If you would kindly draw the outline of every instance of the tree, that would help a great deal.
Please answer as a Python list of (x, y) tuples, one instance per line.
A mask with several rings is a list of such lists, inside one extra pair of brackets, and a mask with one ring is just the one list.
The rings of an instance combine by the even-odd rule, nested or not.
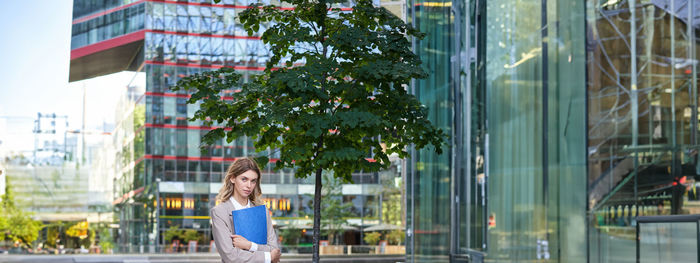
[(301, 230), (297, 229), (288, 228), (286, 229), (281, 229), (280, 231), (280, 235), (285, 245), (291, 245), (293, 246), (298, 244), (299, 243), (299, 239), (301, 236)]
[[(322, 177), (321, 217), (321, 228), (323, 229), (322, 233), (326, 234), (331, 244), (337, 244), (338, 242), (337, 238), (339, 233), (343, 232), (343, 226), (345, 226), (347, 222), (346, 218), (351, 216), (350, 208), (352, 207), (352, 203), (344, 202), (342, 198), (342, 183), (340, 179), (329, 175), (323, 172)], [(313, 201), (309, 201), (309, 206), (313, 206)], [(308, 196), (312, 196), (309, 193)]]
[(337, 244), (338, 233), (343, 232), (343, 226), (347, 223), (346, 218), (351, 215), (349, 210), (352, 204), (348, 202), (343, 202), (342, 197), (342, 186), (341, 181), (326, 174), (322, 174), (322, 184), (323, 182), (321, 204), (322, 208), (321, 215), (321, 225), (328, 237), (329, 241), (333, 244)]
[(382, 190), (381, 194), (382, 202), (381, 201), (382, 206), (381, 221), (386, 224), (402, 226), (403, 218), (403, 213), (402, 206), (403, 202), (401, 194), (401, 183), (396, 187), (392, 171), (392, 173), (384, 173), (379, 175), (382, 177)]
[[(431, 144), (440, 153), (446, 137), (443, 131), (433, 126), (427, 118), (427, 109), (405, 89), (412, 79), (427, 77), (426, 72), (420, 67), (421, 61), (410, 49), (409, 37), (423, 38), (422, 34), (385, 9), (373, 6), (371, 0), (358, 0), (351, 11), (342, 11), (336, 4), (347, 1), (333, 0), (282, 0), (296, 7), (291, 9), (253, 4), (238, 16), (250, 36), (264, 23), (271, 23), (260, 38), (271, 49), (271, 57), (262, 73), (251, 77), (248, 83), (242, 84), (240, 75), (230, 68), (224, 68), (183, 78), (173, 90), (183, 89), (192, 93), (189, 104), (202, 103), (192, 120), (202, 120), (204, 125), (216, 126), (201, 139), (210, 146), (225, 137), (228, 143), (241, 136), (249, 136), (258, 150), (273, 149), (280, 152), (274, 168), (296, 168), (296, 176), (300, 178), (315, 174), (313, 253), (313, 262), (319, 262), (318, 247), (320, 232), (321, 173), (325, 170), (346, 181), (351, 181), (351, 172), (358, 170), (373, 172), (387, 168), (390, 164), (388, 156), (395, 153), (401, 158), (408, 157), (408, 146), (419, 149)], [(264, 167), (268, 162), (267, 155), (256, 158)], [(233, 99), (223, 99), (224, 93)]]
[(177, 226), (171, 226), (168, 230), (167, 229), (163, 235), (163, 238), (165, 242), (171, 242), (171, 240), (182, 240), (184, 236), (184, 230), (178, 228), (180, 227)]
[(111, 253), (111, 251), (114, 247), (113, 239), (109, 229), (105, 227), (100, 230), (99, 239), (99, 245), (102, 249), (102, 253)]
[(15, 242), (18, 242), (28, 248), (31, 247), (31, 243), (35, 241), (38, 237), (38, 233), (44, 226), (41, 222), (31, 218), (32, 214), (16, 207), (14, 200), (14, 195), (9, 180), (6, 184), (5, 194), (2, 196), (2, 200), (0, 208), (0, 214), (4, 215), (0, 218), (0, 240), (11, 240)]

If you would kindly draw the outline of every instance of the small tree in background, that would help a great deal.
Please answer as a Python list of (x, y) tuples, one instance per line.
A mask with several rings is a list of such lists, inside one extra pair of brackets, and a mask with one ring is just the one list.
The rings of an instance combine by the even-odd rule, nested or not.
[(3, 214), (0, 218), (0, 240), (7, 240), (19, 243), (26, 248), (31, 248), (34, 241), (37, 240), (39, 231), (45, 226), (39, 221), (32, 219), (32, 213), (24, 211), (15, 205), (14, 194), (9, 181), (6, 181), (5, 194), (1, 196), (3, 202), (0, 202), (0, 214)]
[[(183, 78), (173, 90), (183, 89), (192, 92), (189, 104), (202, 103), (192, 120), (201, 119), (205, 125), (221, 126), (210, 131), (201, 140), (210, 146), (225, 137), (228, 143), (241, 136), (250, 136), (257, 150), (274, 149), (280, 152), (275, 169), (294, 168), (299, 179), (315, 174), (313, 252), (313, 262), (319, 262), (319, 240), (320, 236), (322, 171), (326, 170), (346, 182), (351, 181), (351, 173), (358, 170), (373, 172), (390, 167), (389, 155), (396, 154), (401, 158), (408, 157), (407, 147), (423, 148), (430, 143), (439, 154), (446, 137), (443, 132), (432, 125), (427, 117), (427, 109), (405, 88), (413, 78), (425, 78), (428, 74), (420, 67), (421, 61), (410, 49), (409, 36), (422, 38), (422, 34), (385, 9), (373, 6), (371, 0), (358, 0), (349, 12), (334, 8), (336, 4), (348, 2), (336, 0), (282, 0), (296, 8), (290, 9), (254, 4), (238, 16), (250, 36), (258, 31), (262, 23), (273, 22), (260, 38), (269, 46), (272, 54), (263, 73), (252, 77), (248, 83), (240, 83), (241, 76), (228, 67)], [(239, 87), (238, 92), (231, 93), (232, 100), (222, 100), (223, 94)], [(268, 163), (267, 156), (261, 156), (257, 161), (263, 166)]]
[(192, 229), (187, 229), (189, 230), (185, 230), (183, 234), (183, 241), (187, 243), (190, 241), (196, 241), (201, 244), (202, 243), (203, 235), (201, 234), (196, 230)]
[(364, 235), (364, 242), (370, 245), (377, 245), (381, 238), (381, 234), (378, 232), (372, 232)]
[(343, 227), (348, 224), (346, 218), (351, 215), (350, 210), (352, 203), (344, 202), (342, 198), (342, 184), (339, 180), (324, 173), (322, 180), (323, 184), (322, 191), (322, 199), (321, 203), (322, 207), (321, 216), (321, 225), (328, 237), (331, 244), (338, 244), (338, 237), (340, 233), (344, 232)]
[(109, 229), (105, 227), (104, 229), (103, 227), (99, 233), (99, 246), (101, 247), (102, 253), (111, 253), (114, 246), (113, 239)]
[(294, 246), (298, 245), (300, 237), (301, 237), (302, 233), (302, 231), (298, 229), (288, 228), (286, 229), (280, 229), (279, 233), (282, 238), (282, 241), (284, 245), (289, 245)]
[(180, 227), (176, 226), (171, 226), (169, 229), (164, 232), (163, 237), (163, 238), (166, 243), (170, 243), (173, 240), (183, 240), (184, 234), (184, 230), (178, 228)]
[(396, 245), (401, 245), (405, 240), (405, 234), (403, 230), (392, 230), (391, 232), (387, 233), (386, 237), (389, 244)]

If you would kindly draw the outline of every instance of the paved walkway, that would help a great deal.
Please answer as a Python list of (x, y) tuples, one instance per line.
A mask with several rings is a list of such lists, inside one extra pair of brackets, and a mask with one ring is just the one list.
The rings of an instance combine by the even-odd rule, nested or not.
[[(182, 262), (205, 263), (217, 263), (221, 262), (219, 254), (202, 253), (200, 254), (134, 254), (112, 255), (0, 255), (0, 262), (15, 263), (43, 262), (48, 263), (162, 263), (171, 262), (178, 263)], [(405, 261), (405, 255), (326, 255), (321, 257), (321, 262), (328, 263), (347, 263), (351, 262), (366, 263), (393, 263)], [(300, 255), (284, 254), (282, 258), (281, 262), (311, 262), (311, 255), (306, 254)]]

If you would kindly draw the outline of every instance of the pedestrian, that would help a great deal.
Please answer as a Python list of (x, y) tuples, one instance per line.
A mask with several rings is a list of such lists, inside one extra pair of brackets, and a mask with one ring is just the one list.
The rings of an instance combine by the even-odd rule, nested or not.
[(267, 245), (256, 244), (239, 235), (235, 235), (232, 218), (232, 211), (262, 205), (260, 201), (261, 192), (260, 183), (261, 175), (259, 167), (252, 158), (247, 157), (235, 160), (227, 170), (223, 184), (216, 199), (219, 204), (210, 210), (212, 232), (217, 250), (224, 263), (278, 263), (281, 255), (279, 248), (277, 236), (272, 226), (270, 214), (266, 207), (267, 223)]

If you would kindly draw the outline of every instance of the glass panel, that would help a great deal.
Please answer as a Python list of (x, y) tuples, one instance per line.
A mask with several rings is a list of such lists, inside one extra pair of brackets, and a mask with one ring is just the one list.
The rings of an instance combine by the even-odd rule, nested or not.
[(175, 38), (175, 36), (167, 34), (165, 34), (163, 40), (163, 61), (166, 62), (175, 62), (175, 54), (176, 46), (173, 42)]
[(646, 223), (640, 224), (640, 262), (670, 262), (668, 263), (695, 262), (698, 260), (697, 241), (697, 222), (689, 222), (687, 223)]
[(187, 40), (187, 36), (177, 35), (176, 37), (175, 35), (176, 45), (176, 63), (187, 63), (187, 56), (188, 52), (187, 48), (188, 44)]
[(246, 44), (247, 40), (237, 39), (235, 39), (233, 45), (234, 43), (232, 58), (233, 56), (233, 64), (236, 66), (243, 65), (246, 61), (245, 57), (246, 51)]
[(223, 38), (213, 37), (215, 38), (210, 38), (211, 42), (211, 63), (215, 65), (223, 65), (223, 60), (224, 50), (223, 46), (224, 40)]
[(153, 3), (153, 25), (152, 29), (157, 30), (164, 30), (165, 26), (164, 13), (164, 4), (160, 3)]
[(224, 8), (218, 7), (213, 7), (212, 10), (212, 18), (213, 20), (211, 26), (211, 30), (213, 34), (221, 35), (225, 34), (224, 28)]
[(197, 157), (200, 156), (200, 151), (201, 151), (199, 147), (200, 143), (199, 131), (195, 130), (188, 130), (187, 133), (187, 152), (188, 150), (187, 156), (193, 157)]
[[(565, 260), (569, 262), (582, 262), (586, 261), (585, 240), (579, 238), (585, 235), (585, 187), (585, 168), (582, 160), (586, 158), (585, 137), (585, 78), (580, 72), (584, 71), (584, 22), (578, 14), (583, 12), (583, 7), (571, 1), (521, 2), (502, 0), (486, 2), (485, 53), (485, 75), (477, 74), (485, 84), (486, 97), (486, 145), (487, 223), (487, 260), (504, 261)], [(477, 172), (474, 182), (479, 186), (481, 179)], [(556, 31), (546, 26), (552, 24), (558, 25)], [(481, 153), (475, 147), (475, 158)], [(530, 10), (526, 15), (520, 10)], [(473, 163), (478, 167), (479, 159)], [(566, 84), (558, 83), (566, 79)], [(478, 90), (474, 94), (480, 98)]]
[(176, 5), (174, 4), (165, 4), (164, 7), (164, 30), (169, 31), (177, 31), (177, 20)]
[[(561, 262), (587, 262), (586, 245), (586, 180), (586, 121), (586, 83), (585, 74), (580, 74), (586, 70), (585, 36), (584, 4), (577, 0), (548, 0), (546, 4), (547, 28), (546, 48), (547, 52), (546, 69), (547, 93), (547, 162), (548, 176), (546, 184), (548, 199), (546, 200), (548, 229), (548, 242), (538, 245), (542, 252), (548, 249), (552, 259), (557, 259)], [(542, 253), (541, 257), (546, 259), (546, 253)], [(548, 26), (557, 25), (555, 29)]]
[(227, 8), (224, 10), (223, 19), (224, 31), (226, 35), (234, 35), (235, 28), (234, 30), (234, 28), (236, 23), (235, 20), (235, 10), (231, 8)]
[(199, 43), (199, 49), (201, 56), (201, 62), (202, 64), (206, 64), (208, 65), (212, 63), (212, 49), (211, 44), (210, 42), (214, 39), (220, 39), (221, 38), (217, 38), (207, 37), (205, 38), (200, 38)]
[(200, 55), (200, 39), (202, 38), (195, 36), (188, 36), (187, 39), (187, 52), (188, 56), (187, 59), (187, 63), (199, 63), (201, 58)]
[(176, 137), (177, 135), (176, 142), (176, 152), (177, 156), (188, 156), (188, 134), (186, 129), (177, 129), (176, 132)]
[(187, 32), (188, 30), (187, 24), (189, 19), (187, 11), (187, 5), (175, 5), (176, 9), (177, 17), (177, 31), (183, 32)]
[(163, 100), (164, 100), (163, 104), (164, 108), (163, 113), (166, 120), (165, 123), (168, 124), (173, 124), (173, 119), (175, 118), (176, 112), (175, 110), (176, 106), (176, 98), (172, 97), (164, 97)]
[(211, 7), (203, 6), (200, 9), (200, 33), (211, 34), (212, 32), (212, 12)]
[[(413, 186), (412, 194), (413, 203), (410, 207), (413, 223), (408, 230), (414, 234), (413, 244), (406, 249), (408, 258), (420, 262), (448, 262), (450, 250), (450, 237), (449, 232), (451, 207), (450, 196), (450, 174), (451, 164), (450, 159), (451, 153), (449, 149), (445, 149), (442, 155), (437, 155), (432, 148), (427, 148), (417, 152), (413, 155), (416, 160), (414, 173), (415, 182), (409, 180), (408, 184)], [(425, 1), (415, 1), (416, 9), (414, 24), (422, 32), (427, 33), (426, 39), (416, 42), (415, 51), (421, 58), (426, 69), (430, 73), (429, 78), (415, 81), (415, 95), (428, 108), (428, 118), (433, 124), (449, 133), (452, 128), (452, 98), (450, 60), (453, 50), (453, 41), (454, 34), (450, 11), (449, 2), (432, 2), (428, 5), (420, 6)]]
[(188, 7), (188, 17), (189, 17), (187, 26), (188, 30), (188, 32), (193, 33), (199, 33), (201, 32), (200, 27), (201, 23), (200, 21), (201, 17), (200, 12), (200, 6), (190, 5)]
[[(541, 2), (512, 2), (505, 0), (487, 2), (487, 13), (502, 15), (487, 16), (486, 54), (487, 60), (486, 66), (487, 78), (486, 83), (489, 136), (488, 141), (488, 212), (489, 224), (487, 248), (489, 253), (487, 257), (501, 261), (517, 261), (542, 259), (545, 255), (539, 251), (538, 245), (547, 240), (547, 231), (542, 160), (543, 143), (542, 138), (543, 109), (541, 80), (542, 72), (541, 36), (538, 31), (541, 25)], [(546, 258), (550, 257), (549, 250), (545, 250)], [(526, 15), (519, 10), (530, 10)]]

